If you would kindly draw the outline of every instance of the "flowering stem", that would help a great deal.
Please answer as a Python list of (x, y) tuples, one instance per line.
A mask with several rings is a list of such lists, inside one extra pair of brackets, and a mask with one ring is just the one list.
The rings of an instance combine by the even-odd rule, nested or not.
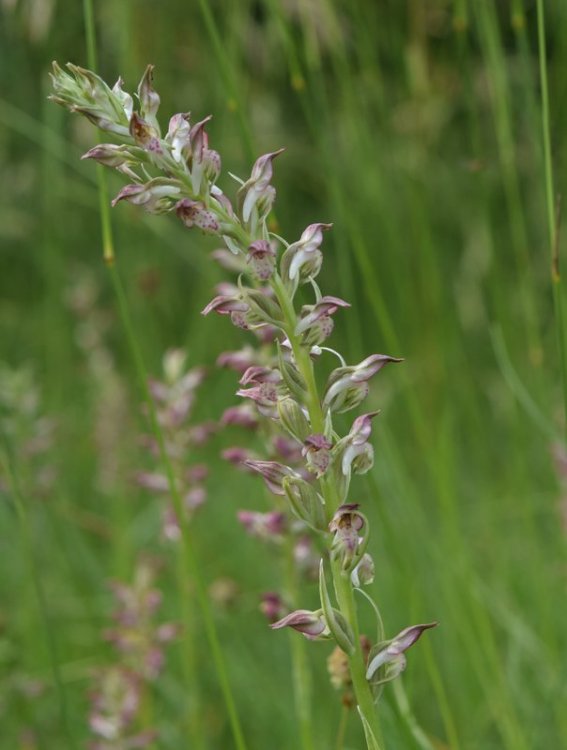
[(307, 386), (308, 398), (308, 409), (313, 431), (321, 434), (324, 430), (324, 419), (314, 373), (313, 365), (307, 350), (302, 347), (295, 333), (297, 322), (297, 316), (292, 302), (279, 276), (274, 274), (271, 284), (283, 311), (286, 324), (286, 332), (291, 345), (297, 366), (303, 377)]
[[(360, 713), (364, 718), (377, 740), (379, 733), (378, 720), (370, 687), (366, 677), (366, 665), (360, 642), (360, 637), (358, 621), (352, 586), (348, 575), (341, 569), (340, 562), (334, 560), (331, 566), (335, 589), (340, 611), (350, 625), (354, 638), (354, 651), (349, 657), (349, 663), (354, 690)], [(284, 285), (278, 275), (274, 274), (271, 284), (283, 312), (286, 332), (289, 339), (297, 366), (307, 386), (307, 406), (313, 431), (323, 433), (325, 422), (312, 362), (308, 352), (300, 343), (295, 333), (298, 320), (293, 304)], [(321, 483), (328, 515), (332, 516), (338, 506), (337, 492), (332, 483), (323, 477)], [(376, 744), (371, 750), (381, 750)]]
[[(366, 665), (361, 645), (359, 628), (353, 589), (350, 580), (349, 575), (342, 570), (339, 561), (332, 561), (331, 568), (338, 602), (340, 610), (352, 629), (354, 640), (354, 652), (349, 657), (349, 665), (353, 687), (359, 710), (371, 729), (377, 742), (380, 733), (378, 718), (374, 703), (374, 699), (368, 682), (366, 678)], [(381, 750), (376, 745), (370, 750)]]
[(558, 236), (558, 216), (556, 217), (553, 171), (551, 150), (549, 104), (546, 58), (546, 48), (544, 4), (541, 0), (537, 0), (537, 18), (539, 57), (540, 69), (542, 128), (544, 171), (547, 211), (549, 239), (551, 254), (551, 278), (558, 349), (560, 357), (561, 374), (565, 428), (567, 432), (567, 352), (565, 324), (564, 295), (560, 270)]
[[(299, 725), (303, 750), (314, 750), (314, 743), (311, 717), (312, 687), (311, 674), (307, 660), (306, 648), (307, 642), (302, 638), (298, 638), (295, 632), (290, 632), (290, 640), (295, 707)], [(293, 552), (293, 539), (289, 538), (287, 542), (285, 552), (285, 567), (284, 578), (288, 596), (293, 607), (297, 606), (298, 598), (297, 572)]]

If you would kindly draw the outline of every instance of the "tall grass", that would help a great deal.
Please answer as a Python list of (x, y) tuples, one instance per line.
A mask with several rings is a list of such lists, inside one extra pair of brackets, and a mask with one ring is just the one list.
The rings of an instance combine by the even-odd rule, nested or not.
[[(256, 154), (287, 146), (276, 168), (277, 220), (291, 238), (311, 221), (334, 221), (324, 272), (324, 288), (353, 302), (353, 313), (334, 337), (356, 362), (370, 349), (405, 357), (404, 367), (378, 385), (377, 463), (361, 495), (371, 517), (377, 566), (375, 589), (391, 633), (413, 620), (439, 619), (437, 635), (414, 652), (403, 682), (415, 714), (440, 748), (558, 748), (567, 742), (562, 669), (565, 653), (563, 488), (551, 458), (551, 442), (564, 431), (561, 362), (555, 342), (564, 304), (562, 284), (550, 284), (550, 250), (564, 254), (564, 237), (555, 215), (556, 197), (564, 192), (566, 14), (559, 4), (470, 2), (268, 2), (217, 3), (95, 3), (101, 74), (110, 79), (122, 73), (132, 85), (147, 62), (155, 63), (164, 112), (191, 109), (195, 118), (214, 112), (212, 138), (223, 145), (227, 169), (244, 175)], [(32, 40), (26, 4), (0, 10), (0, 52), (5, 84), (0, 104), (2, 181), (0, 311), (4, 359), (13, 367), (32, 364), (47, 405), (61, 425), (52, 456), (59, 478), (49, 498), (25, 497), (31, 539), (47, 602), (72, 737), (81, 745), (88, 736), (86, 713), (90, 670), (107, 657), (100, 635), (110, 608), (103, 581), (131, 569), (134, 550), (148, 544), (157, 520), (155, 510), (128, 480), (140, 461), (136, 444), (139, 394), (133, 386), (136, 377), (100, 253), (94, 173), (78, 161), (92, 134), (45, 103), (45, 76), (51, 58), (86, 64), (80, 8), (57, 6), (46, 36)], [(222, 464), (212, 449), (210, 499), (195, 523), (203, 580), (234, 578), (241, 593), (228, 609), (214, 603), (214, 616), (249, 747), (297, 748), (287, 648), (268, 631), (257, 610), (257, 595), (279, 580), (276, 564), (238, 533), (234, 512), (258, 487)], [(211, 244), (163, 219), (149, 223), (128, 207), (112, 216), (132, 322), (147, 369), (157, 373), (163, 351), (171, 345), (188, 346), (191, 361), (212, 364), (220, 345), (235, 341), (222, 321), (197, 318), (219, 277), (206, 256)], [(48, 649), (42, 635), (28, 559), (9, 482), (2, 472), (2, 611), (0, 619), (3, 737), (7, 747), (25, 747), (22, 731), (33, 729), (35, 747), (46, 748), (67, 743)], [(88, 266), (103, 291), (97, 306), (112, 316), (105, 341), (127, 390), (129, 419), (122, 425), (123, 469), (113, 495), (97, 488), (93, 417), (97, 397), (65, 298), (79, 264)], [(193, 610), (205, 747), (233, 746), (200, 616)], [(314, 676), (313, 729), (317, 748), (332, 747), (339, 729), (340, 701), (326, 681), (324, 645), (306, 655)], [(185, 698), (181, 665), (171, 658), (154, 697), (161, 748), (183, 747), (178, 717)], [(202, 418), (215, 418), (232, 399), (232, 378), (213, 370), (200, 407)], [(388, 689), (382, 729), (386, 748), (420, 747), (399, 721), (399, 705)], [(362, 745), (356, 721), (348, 717), (344, 749)], [(168, 585), (164, 604), (175, 617), (176, 590)], [(45, 684), (36, 698), (24, 689), (32, 678)]]

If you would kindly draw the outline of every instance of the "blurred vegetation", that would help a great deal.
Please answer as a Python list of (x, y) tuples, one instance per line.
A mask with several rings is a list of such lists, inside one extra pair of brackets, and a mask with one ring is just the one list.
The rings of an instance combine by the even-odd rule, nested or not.
[[(191, 110), (196, 120), (212, 112), (211, 143), (223, 153), (224, 189), (230, 190), (228, 170), (244, 177), (257, 154), (286, 146), (276, 166), (278, 232), (294, 240), (311, 221), (335, 222), (326, 238), (322, 288), (354, 303), (337, 327), (332, 344), (354, 362), (377, 350), (406, 358), (403, 366), (381, 375), (368, 404), (383, 409), (376, 433), (377, 462), (370, 478), (357, 486), (372, 519), (378, 597), (390, 634), (410, 623), (438, 619), (442, 626), (412, 652), (405, 681), (416, 714), (439, 748), (529, 750), (567, 745), (565, 563), (566, 485), (552, 451), (561, 456), (565, 421), (551, 280), (551, 254), (544, 164), (536, 2), (525, 0), (243, 0), (168, 2), (98, 0), (95, 4), (100, 74), (112, 83), (120, 73), (131, 91), (148, 62), (155, 64), (163, 114)], [(3, 71), (0, 105), (0, 333), (2, 344), (1, 415), (20, 491), (18, 504), (5, 471), (1, 476), (0, 723), (4, 748), (81, 747), (86, 741), (89, 674), (110, 655), (102, 636), (111, 608), (107, 579), (130, 576), (138, 550), (168, 554), (157, 540), (158, 512), (130, 479), (143, 460), (137, 436), (144, 428), (139, 389), (103, 264), (94, 167), (79, 158), (95, 141), (94, 129), (48, 102), (50, 60), (86, 64), (82, 4), (52, 0), (3, 0), (0, 4), (0, 65)], [(258, 594), (277, 585), (278, 574), (268, 550), (243, 535), (234, 518), (237, 508), (263, 502), (259, 484), (235, 472), (216, 456), (234, 436), (218, 435), (207, 457), (212, 470), (208, 503), (194, 522), (204, 580), (233, 579), (241, 593), (229, 607), (216, 605), (216, 617), (250, 748), (297, 748), (286, 638), (269, 632), (258, 610)], [(242, 337), (223, 320), (199, 316), (223, 274), (207, 257), (214, 244), (165, 217), (146, 216), (122, 204), (112, 212), (118, 258), (144, 357), (151, 372), (159, 373), (162, 354), (169, 346), (187, 347), (191, 364), (212, 364), (221, 348), (238, 348)], [(544, 2), (554, 196), (565, 193), (567, 133), (567, 5)], [(210, 748), (231, 748), (230, 736), (205, 639), (198, 630), (203, 716)], [(156, 688), (154, 715), (164, 749), (185, 747), (176, 722), (181, 685), (172, 645), (168, 667)], [(340, 703), (325, 674), (326, 647), (316, 644), (308, 652), (316, 674), (315, 721), (320, 749), (334, 746)], [(198, 416), (212, 420), (234, 401), (234, 375), (212, 370), (199, 400)], [(55, 420), (47, 477), (24, 448), (43, 414)], [(387, 689), (381, 708), (387, 748), (412, 748)], [(161, 573), (166, 615), (175, 617), (177, 606), (166, 569)], [(351, 719), (346, 747), (361, 747), (358, 723)], [(15, 505), (26, 506), (24, 524)]]

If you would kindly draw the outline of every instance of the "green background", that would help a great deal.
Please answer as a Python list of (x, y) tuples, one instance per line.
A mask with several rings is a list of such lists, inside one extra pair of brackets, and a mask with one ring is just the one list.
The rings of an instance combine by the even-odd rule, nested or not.
[[(162, 124), (174, 112), (191, 110), (195, 121), (211, 113), (210, 142), (223, 155), (222, 189), (233, 190), (228, 171), (246, 177), (256, 156), (286, 146), (275, 165), (278, 231), (291, 241), (312, 221), (334, 222), (324, 244), (323, 291), (350, 300), (353, 309), (339, 313), (332, 343), (353, 364), (376, 351), (406, 358), (404, 364), (377, 377), (367, 407), (383, 410), (373, 430), (377, 461), (371, 475), (352, 484), (371, 519), (376, 578), (372, 588), (391, 634), (414, 622), (440, 621), (411, 652), (404, 681), (417, 718), (439, 748), (533, 750), (567, 744), (565, 557), (567, 486), (553, 458), (562, 445), (565, 423), (558, 339), (563, 302), (562, 281), (553, 305), (549, 219), (565, 186), (567, 103), (567, 6), (544, 1), (550, 108), (542, 108), (536, 2), (476, 0), (273, 0), (214, 2), (95, 1), (99, 72), (111, 84), (120, 74), (133, 91), (147, 63), (154, 63)], [(6, 475), (1, 475), (0, 747), (30, 750), (85, 746), (90, 672), (113, 657), (102, 637), (112, 606), (107, 579), (129, 577), (140, 550), (162, 556), (163, 619), (178, 615), (169, 553), (158, 540), (158, 505), (133, 485), (132, 476), (145, 460), (137, 435), (147, 429), (140, 407), (142, 399), (101, 253), (95, 167), (79, 158), (97, 139), (91, 125), (48, 102), (50, 60), (87, 65), (82, 4), (75, 1), (17, 0), (0, 5), (0, 316), (2, 413), (31, 534), (31, 562)], [(205, 457), (212, 469), (208, 502), (194, 522), (194, 535), (204, 581), (233, 578), (240, 592), (230, 607), (213, 607), (250, 748), (297, 748), (286, 636), (270, 632), (258, 611), (258, 595), (278, 586), (277, 561), (271, 550), (244, 536), (235, 519), (237, 508), (264, 506), (261, 486), (218, 459), (221, 448), (247, 437), (234, 434), (216, 435)], [(215, 243), (168, 217), (152, 217), (121, 203), (112, 213), (116, 253), (147, 370), (158, 375), (163, 352), (174, 345), (188, 348), (190, 364), (213, 365), (220, 350), (238, 348), (244, 337), (225, 320), (198, 315), (225, 274), (208, 257)], [(231, 738), (210, 654), (196, 610), (202, 716), (209, 748), (230, 748)], [(154, 718), (163, 748), (189, 747), (178, 730), (183, 688), (173, 644), (165, 671), (155, 687)], [(319, 749), (334, 747), (341, 702), (325, 675), (329, 646), (315, 644), (308, 650), (315, 674), (314, 719)], [(214, 419), (235, 400), (235, 374), (211, 370), (196, 407), (198, 418)], [(40, 461), (31, 460), (21, 448), (38, 427), (25, 403), (35, 387), (42, 413), (56, 418), (56, 440)], [(388, 748), (414, 748), (387, 689), (381, 704), (385, 743)], [(548, 114), (554, 185), (547, 196), (542, 123)], [(50, 667), (54, 654), (60, 666), (68, 720), (63, 721)], [(363, 746), (356, 720), (350, 718), (345, 749)], [(49, 626), (39, 610), (33, 568), (39, 575)], [(79, 289), (91, 300), (84, 314), (72, 302)], [(56, 477), (42, 492), (42, 466)], [(305, 606), (315, 606), (315, 590), (307, 589)], [(110, 174), (112, 193), (123, 184)]]

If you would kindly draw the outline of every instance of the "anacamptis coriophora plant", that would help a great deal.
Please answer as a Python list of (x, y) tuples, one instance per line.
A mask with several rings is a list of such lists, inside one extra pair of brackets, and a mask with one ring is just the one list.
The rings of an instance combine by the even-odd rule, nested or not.
[[(310, 640), (331, 639), (347, 654), (353, 690), (369, 750), (378, 750), (380, 734), (375, 704), (384, 684), (398, 676), (405, 666), (405, 653), (433, 623), (408, 627), (388, 641), (382, 634), (369, 651), (362, 644), (354, 592), (374, 575), (368, 548), (370, 530), (367, 518), (350, 493), (351, 477), (371, 469), (374, 454), (370, 441), (374, 412), (356, 417), (346, 435), (339, 434), (335, 416), (356, 409), (368, 395), (370, 380), (389, 364), (401, 360), (382, 354), (372, 354), (355, 365), (348, 365), (339, 354), (322, 346), (333, 329), (332, 315), (349, 304), (343, 300), (322, 293), (315, 280), (323, 264), (322, 242), (330, 224), (314, 223), (307, 227), (298, 240), (289, 244), (269, 231), (267, 221), (277, 193), (272, 185), (273, 161), (281, 151), (264, 154), (255, 162), (250, 177), (239, 186), (235, 206), (216, 184), (221, 171), (221, 157), (209, 147), (206, 129), (208, 117), (192, 125), (188, 114), (174, 114), (164, 136), (157, 119), (160, 99), (152, 84), (152, 66), (148, 67), (138, 87), (138, 111), (120, 79), (111, 90), (96, 74), (69, 64), (69, 74), (54, 63), (54, 101), (80, 113), (120, 141), (96, 146), (84, 156), (122, 172), (130, 181), (114, 199), (113, 205), (125, 200), (151, 213), (174, 213), (187, 228), (197, 228), (222, 240), (242, 271), (235, 284), (226, 285), (202, 312), (225, 315), (242, 330), (266, 329), (274, 332), (272, 364), (263, 367), (253, 366), (243, 374), (240, 396), (253, 402), (264, 419), (274, 421), (302, 448), (305, 471), (276, 461), (255, 461), (250, 467), (262, 474), (272, 491), (286, 498), (292, 513), (320, 536), (325, 553), (320, 563), (320, 602), (316, 610), (298, 609), (271, 625), (275, 628), (292, 627)], [(316, 370), (323, 353), (338, 357), (338, 367), (332, 370), (320, 390)], [(306, 284), (312, 291), (312, 303), (303, 306), (297, 299), (298, 289)]]

